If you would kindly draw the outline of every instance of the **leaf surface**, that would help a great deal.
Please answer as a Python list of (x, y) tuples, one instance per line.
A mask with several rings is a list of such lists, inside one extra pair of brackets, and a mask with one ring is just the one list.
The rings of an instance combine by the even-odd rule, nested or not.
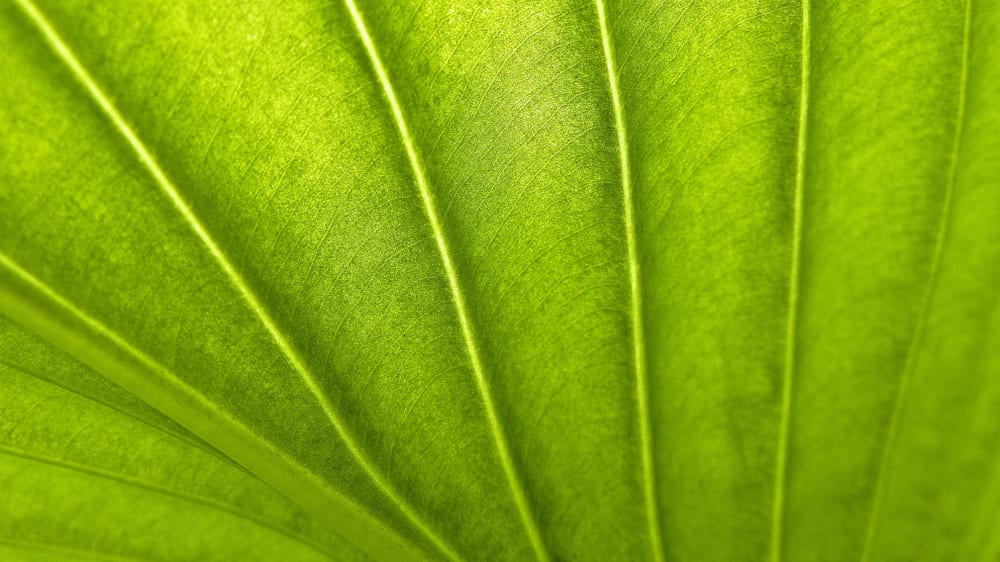
[[(329, 529), (260, 481), (231, 464), (151, 426), (67, 390), (5, 366), (0, 368), (1, 397), (0, 477), (6, 491), (2, 506), (0, 552), (7, 551), (7, 559), (16, 560), (33, 555), (90, 559), (265, 560), (288, 557), (296, 560), (367, 559)], [(217, 538), (209, 542), (200, 538), (207, 534)]]
[[(1000, 356), (1000, 181), (998, 73), (1000, 10), (980, 0), (921, 5), (879, 1), (595, 2), (442, 2), (435, 0), (252, 3), (13, 0), (0, 11), (0, 313), (0, 354), (6, 478), (14, 494), (0, 503), (10, 556), (40, 559), (79, 556), (175, 560), (244, 557), (515, 560), (989, 560), (998, 553)], [(142, 520), (125, 517), (136, 503), (151, 506)], [(190, 537), (173, 545), (171, 524)]]

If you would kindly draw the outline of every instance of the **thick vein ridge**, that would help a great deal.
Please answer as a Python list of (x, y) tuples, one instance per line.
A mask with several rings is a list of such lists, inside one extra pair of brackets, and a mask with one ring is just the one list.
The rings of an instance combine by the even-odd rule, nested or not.
[(300, 354), (278, 326), (264, 305), (215, 241), (158, 163), (109, 98), (78, 60), (41, 11), (29, 0), (16, 0), (48, 42), (131, 146), (141, 162), (224, 271), (231, 283), (239, 292), (318, 402), (331, 424), (341, 437), (345, 446), (380, 491), (394, 502), (403, 514), (445, 554), (451, 558), (458, 558), (453, 551), (423, 520), (366, 455), (319, 384), (318, 379), (306, 365)]
[(539, 560), (548, 561), (549, 557), (540, 533), (514, 462), (507, 439), (500, 422), (478, 348), (468, 310), (434, 199), (427, 176), (417, 152), (415, 141), (411, 133), (388, 73), (378, 53), (373, 37), (369, 32), (361, 12), (354, 0), (344, 0), (389, 106), (417, 184), (425, 211), (445, 270), (450, 291), (480, 395), (485, 404), (486, 414), (510, 488), (532, 546)]
[(239, 519), (244, 520), (269, 531), (279, 534), (303, 545), (328, 558), (335, 560), (336, 556), (325, 548), (308, 538), (283, 527), (271, 523), (251, 513), (211, 498), (172, 489), (136, 478), (115, 473), (104, 469), (49, 457), (6, 445), (0, 443), (0, 455), (7, 455), (119, 483), (171, 498), (225, 512)]
[[(391, 538), (406, 544), (410, 556), (416, 556), (416, 547), (378, 521), (368, 510), (329, 485), (325, 480), (235, 418), (157, 361), (133, 345), (112, 329), (86, 313), (0, 251), (0, 271), (6, 270), (19, 282), (51, 302), (99, 338), (109, 343), (142, 369), (155, 377), (142, 376), (119, 359), (106, 361), (115, 367), (101, 370), (94, 361), (83, 360), (100, 372), (179, 422), (192, 432), (203, 431), (197, 434), (215, 437), (213, 447), (220, 442), (228, 442), (239, 455), (232, 459), (244, 464), (248, 458), (267, 465), (256, 469), (265, 468), (272, 479), (255, 472), (256, 476), (285, 493), (285, 489), (296, 488), (294, 500), (313, 499), (317, 491), (368, 526)], [(31, 319), (38, 323), (24, 326), (35, 331), (45, 321), (30, 306), (12, 311), (6, 305), (4, 312), (14, 318)], [(4, 294), (4, 284), (0, 283), (0, 305), (17, 304), (13, 293)], [(313, 500), (310, 507), (327, 521), (340, 520), (339, 514), (316, 509), (316, 504)], [(284, 482), (286, 486), (276, 483), (274, 479)]]
[(949, 159), (949, 167), (930, 269), (918, 317), (911, 336), (893, 407), (889, 426), (883, 446), (874, 495), (868, 520), (864, 544), (860, 561), (866, 562), (870, 559), (884, 499), (888, 468), (893, 450), (898, 442), (898, 434), (905, 403), (914, 374), (917, 354), (926, 332), (926, 327), (930, 313), (931, 303), (939, 276), (943, 252), (949, 230), (966, 109), (967, 87), (968, 80), (972, 6), (972, 0), (966, 0), (963, 27), (962, 57), (954, 136)]
[(82, 391), (51, 379), (43, 374), (20, 365), (3, 357), (0, 357), (0, 365), (19, 372), (59, 388), (89, 401), (99, 404), (154, 430), (161, 432), (200, 450), (241, 471), (246, 472), (245, 468), (239, 465), (207, 443), (191, 434), (186, 434), (168, 426), (158, 425), (151, 421), (99, 397), (92, 396)]
[(782, 380), (782, 391), (776, 460), (770, 546), (770, 561), (779, 562), (782, 558), (784, 516), (792, 395), (792, 385), (797, 357), (796, 352), (801, 265), (804, 189), (805, 185), (810, 86), (811, 40), (810, 0), (802, 0), (800, 93), (796, 155), (796, 170), (793, 209), (792, 253), (790, 261), (784, 366)]
[(615, 125), (623, 196), (624, 222), (627, 250), (632, 338), (632, 360), (635, 373), (637, 403), (641, 449), (644, 502), (649, 533), (654, 559), (661, 562), (664, 558), (664, 549), (658, 508), (655, 466), (653, 452), (651, 414), (649, 402), (650, 397), (642, 306), (642, 292), (636, 226), (634, 196), (627, 132), (608, 20), (607, 8), (603, 0), (595, 0)]

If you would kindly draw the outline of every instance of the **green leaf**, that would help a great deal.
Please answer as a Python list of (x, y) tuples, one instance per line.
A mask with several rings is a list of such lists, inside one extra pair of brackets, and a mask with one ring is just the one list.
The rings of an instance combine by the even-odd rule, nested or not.
[(5, 559), (19, 560), (32, 554), (41, 559), (79, 558), (232, 560), (237, 558), (315, 560), (366, 559), (327, 528), (266, 485), (227, 462), (148, 423), (11, 368), (0, 365), (0, 436), (0, 478), (6, 491), (0, 509), (3, 532), (0, 547)]
[(935, 3), (764, 0), (452, 2), (434, 0), (252, 3), (15, 0), (0, 7), (0, 312), (11, 318), (0, 326), (0, 556), (14, 559), (271, 560), (280, 559), (659, 560), (994, 560), (1000, 549), (1000, 161), (1000, 9), (982, 0)]

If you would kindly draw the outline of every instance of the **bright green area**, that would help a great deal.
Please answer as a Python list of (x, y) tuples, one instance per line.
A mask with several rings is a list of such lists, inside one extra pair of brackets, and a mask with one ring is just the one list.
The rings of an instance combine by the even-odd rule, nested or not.
[[(93, 554), (140, 560), (291, 560), (366, 559), (335, 534), (271, 488), (236, 467), (145, 422), (6, 366), (0, 366), (0, 475), (5, 492), (0, 507), (0, 550), (21, 548), (29, 552)], [(4, 560), (16, 560), (25, 554), (10, 553)]]
[(1000, 5), (980, 0), (921, 3), (879, 0), (595, 1), (292, 0), (281, 2), (10, 0), (0, 5), (0, 438), (0, 560), (379, 560), (994, 561), (1000, 553)]

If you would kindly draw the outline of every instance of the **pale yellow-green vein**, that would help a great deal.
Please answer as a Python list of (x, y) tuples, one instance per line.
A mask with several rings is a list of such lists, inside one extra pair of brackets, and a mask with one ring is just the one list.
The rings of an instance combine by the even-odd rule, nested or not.
[(415, 141), (409, 128), (388, 72), (380, 57), (373, 38), (369, 32), (361, 12), (354, 0), (344, 0), (391, 111), (394, 123), (397, 128), (417, 185), (420, 195), (443, 265), (478, 389), (485, 406), (486, 415), (494, 438), (501, 463), (530, 541), (537, 557), (544, 561), (549, 559), (548, 555), (513, 459), (508, 441), (497, 414), (489, 383), (487, 379), (465, 299), (427, 176), (418, 154)]
[(807, 145), (810, 85), (811, 37), (810, 0), (802, 0), (801, 19), (800, 88), (793, 209), (792, 244), (789, 272), (784, 364), (781, 385), (781, 395), (775, 468), (770, 545), (770, 562), (779, 562), (783, 555), (784, 514), (787, 473), (793, 378), (797, 359), (796, 347), (801, 269), (802, 231)]
[(649, 387), (645, 341), (641, 282), (636, 229), (635, 206), (627, 132), (608, 20), (607, 8), (603, 0), (595, 0), (615, 125), (623, 200), (624, 224), (627, 252), (630, 306), (632, 361), (636, 382), (636, 392), (642, 465), (644, 502), (653, 558), (659, 561), (664, 560), (664, 549), (659, 514), (652, 436)]
[(0, 311), (57, 347), (77, 358), (159, 410), (251, 470), (257, 476), (317, 515), (335, 529), (341, 530), (363, 550), (413, 560), (421, 559), (414, 546), (386, 528), (363, 507), (344, 495), (284, 451), (259, 435), (116, 332), (79, 308), (4, 254), (0, 252)]
[(310, 539), (267, 521), (249, 512), (211, 498), (167, 487), (103, 469), (74, 462), (50, 457), (21, 449), (0, 444), (0, 455), (7, 455), (52, 466), (141, 489), (160, 495), (170, 497), (186, 503), (197, 504), (212, 509), (224, 512), (268, 531), (276, 533), (301, 544), (327, 558), (335, 560), (337, 555)]
[(29, 17), (49, 44), (132, 148), (139, 159), (225, 273), (308, 388), (356, 461), (366, 472), (379, 490), (393, 501), (410, 521), (449, 557), (455, 557), (452, 549), (423, 520), (367, 456), (320, 385), (318, 378), (310, 369), (296, 348), (276, 323), (264, 304), (243, 278), (159, 164), (123, 116), (52, 26), (42, 12), (29, 0), (16, 0), (19, 5)]

